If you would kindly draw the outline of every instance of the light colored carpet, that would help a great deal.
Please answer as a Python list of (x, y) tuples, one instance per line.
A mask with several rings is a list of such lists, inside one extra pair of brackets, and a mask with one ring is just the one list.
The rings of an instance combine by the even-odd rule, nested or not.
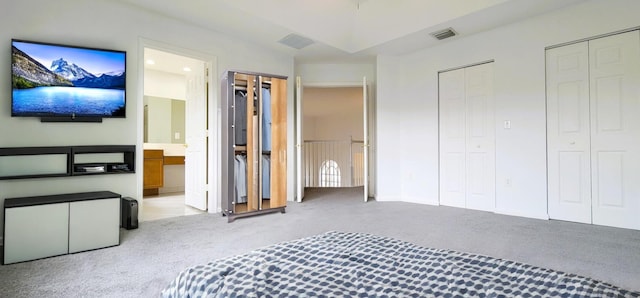
[(312, 189), (307, 192), (307, 200), (302, 204), (290, 202), (286, 214), (277, 213), (241, 219), (229, 224), (220, 214), (203, 214), (144, 222), (135, 230), (122, 230), (120, 246), (16, 264), (0, 266), (0, 297), (157, 297), (160, 291), (184, 268), (216, 259), (243, 253), (278, 242), (309, 236), (332, 230), (352, 232), (363, 232), (392, 237), (427, 247), (443, 248), (482, 254), (591, 277), (631, 290), (640, 291), (640, 231), (554, 221), (536, 220), (454, 208), (430, 206), (397, 202), (376, 202), (362, 203), (362, 188), (343, 189)]

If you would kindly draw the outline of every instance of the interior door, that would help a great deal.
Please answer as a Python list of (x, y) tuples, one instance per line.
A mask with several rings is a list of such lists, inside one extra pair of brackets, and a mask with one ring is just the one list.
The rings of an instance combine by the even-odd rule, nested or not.
[(303, 154), (304, 150), (303, 148), (304, 144), (303, 133), (303, 110), (302, 89), (301, 78), (297, 75), (295, 89), (296, 87), (296, 193), (296, 198), (297, 202), (302, 202), (304, 195), (304, 184), (303, 175), (304, 171)]
[(546, 50), (547, 99), (548, 177), (548, 214), (551, 219), (555, 219), (586, 223), (591, 223), (591, 174), (589, 96), (589, 51), (587, 41), (575, 44)]
[(493, 211), (495, 207), (495, 131), (493, 89), (493, 63), (486, 63), (445, 72), (439, 74), (440, 118), (440, 204), (449, 206), (489, 211)]
[(467, 165), (466, 174), (466, 208), (487, 211), (495, 211), (495, 131), (493, 89), (493, 62), (465, 68), (466, 120), (466, 161)]
[(593, 223), (619, 227), (640, 229), (640, 147), (640, 79), (640, 32), (638, 30), (589, 41), (591, 128), (592, 207)]
[(187, 75), (185, 111), (186, 109), (185, 126), (185, 204), (201, 210), (206, 210), (207, 202), (207, 191), (206, 193), (207, 166), (206, 149), (207, 137), (206, 133), (207, 113), (206, 68), (204, 63), (200, 63), (198, 68), (193, 70)]
[(440, 128), (440, 204), (442, 205), (465, 208), (466, 184), (466, 151), (465, 147), (466, 137), (466, 121), (465, 84), (465, 75), (464, 68), (445, 72), (439, 74)]
[(640, 100), (640, 92), (637, 87), (640, 83), (640, 34), (638, 30), (547, 50), (548, 123), (549, 213), (550, 218), (628, 228), (640, 229), (640, 220), (637, 215), (640, 211), (640, 183), (640, 138)]
[(364, 189), (363, 193), (364, 197), (364, 202), (367, 202), (369, 198), (369, 145), (369, 139), (368, 118), (369, 114), (367, 86), (367, 81), (366, 77), (363, 77), (362, 87), (363, 101), (363, 159), (363, 175)]

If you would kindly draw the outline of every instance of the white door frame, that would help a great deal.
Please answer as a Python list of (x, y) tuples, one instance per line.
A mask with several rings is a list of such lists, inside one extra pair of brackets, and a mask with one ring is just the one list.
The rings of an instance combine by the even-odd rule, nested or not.
[(303, 133), (303, 112), (302, 85), (300, 76), (295, 76), (295, 101), (296, 105), (295, 114), (295, 127), (296, 135), (295, 139), (296, 145), (296, 173), (295, 182), (296, 192), (296, 201), (301, 203), (304, 196), (304, 192), (303, 165), (304, 140)]
[[(296, 76), (300, 78), (301, 91), (308, 87), (330, 88), (355, 87), (366, 89), (367, 93), (362, 95), (367, 97), (367, 107), (363, 107), (363, 110), (367, 110), (368, 114), (367, 120), (368, 132), (369, 136), (367, 138), (369, 141), (369, 156), (365, 163), (367, 166), (369, 172), (364, 174), (369, 183), (364, 185), (368, 188), (365, 191), (367, 198), (375, 198), (375, 181), (373, 172), (375, 168), (375, 158), (372, 158), (372, 148), (371, 143), (375, 142), (375, 138), (370, 136), (375, 136), (375, 125), (371, 125), (375, 120), (375, 110), (372, 106), (376, 103), (372, 99), (371, 92), (369, 92), (371, 88), (370, 81), (369, 83), (364, 75), (362, 81), (330, 82), (304, 82), (304, 78), (300, 76)], [(296, 106), (295, 110), (296, 116), (299, 111), (300, 106)], [(298, 177), (301, 173), (296, 173), (296, 177), (293, 179), (297, 181)], [(301, 199), (296, 199), (297, 202), (301, 202)], [(301, 129), (295, 123), (297, 129)], [(304, 142), (304, 137), (302, 136), (302, 142)], [(303, 154), (303, 150), (299, 153)], [(298, 158), (296, 155), (296, 161)], [(302, 157), (299, 160), (301, 161)]]
[[(207, 117), (209, 125), (207, 132), (207, 165), (208, 169), (207, 180), (207, 188), (208, 196), (207, 209), (209, 213), (215, 213), (220, 212), (221, 208), (220, 201), (221, 194), (220, 183), (220, 150), (219, 131), (221, 126), (220, 113), (220, 102), (218, 94), (217, 73), (217, 57), (212, 55), (153, 40), (143, 38), (139, 38), (138, 45), (138, 73), (137, 82), (144, 82), (144, 48), (150, 48), (203, 61), (205, 64), (209, 74), (206, 80), (208, 87), (207, 96), (208, 100), (207, 107)], [(136, 97), (137, 103), (137, 132), (138, 136), (136, 144), (136, 168), (143, 169), (143, 148), (144, 142), (143, 138), (144, 132), (144, 91), (143, 84), (138, 84)], [(141, 201), (143, 197), (143, 177), (142, 172), (140, 169), (136, 176), (136, 195)], [(143, 204), (139, 204), (139, 212), (142, 214)]]
[(369, 137), (369, 125), (368, 121), (369, 117), (369, 112), (368, 89), (367, 78), (363, 77), (362, 85), (363, 111), (363, 167), (364, 165), (363, 174), (363, 179), (364, 183), (363, 192), (363, 198), (364, 202), (368, 202), (369, 196), (369, 189), (370, 185), (369, 176), (369, 162), (370, 164), (369, 155), (370, 144)]

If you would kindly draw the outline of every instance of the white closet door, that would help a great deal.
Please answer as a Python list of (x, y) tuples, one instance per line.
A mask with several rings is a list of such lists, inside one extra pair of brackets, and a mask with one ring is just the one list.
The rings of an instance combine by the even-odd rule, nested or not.
[(640, 35), (639, 30), (589, 41), (590, 60), (591, 108), (591, 128), (593, 223), (628, 228), (640, 229), (640, 83)]
[(495, 132), (493, 94), (493, 62), (465, 68), (466, 118), (466, 176), (466, 208), (489, 211), (493, 211), (495, 207)]
[(440, 120), (440, 204), (450, 206), (489, 211), (493, 211), (495, 207), (495, 135), (493, 89), (493, 62), (445, 72), (439, 74)]
[(440, 204), (442, 205), (465, 208), (466, 182), (466, 114), (465, 91), (465, 70), (462, 69), (439, 73), (440, 128)]
[(547, 118), (548, 156), (548, 212), (550, 218), (555, 219), (586, 223), (591, 223), (591, 207), (590, 130), (589, 101), (589, 51), (587, 41), (575, 44), (552, 49), (546, 51), (547, 98)]

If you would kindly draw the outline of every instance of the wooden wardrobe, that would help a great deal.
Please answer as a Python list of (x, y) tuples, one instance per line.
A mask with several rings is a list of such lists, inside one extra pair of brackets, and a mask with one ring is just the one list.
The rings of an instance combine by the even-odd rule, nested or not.
[(228, 71), (222, 79), (222, 124), (223, 128), (222, 139), (222, 203), (223, 215), (227, 216), (230, 223), (237, 218), (273, 212), (285, 212), (287, 197), (286, 181), (287, 177), (286, 169), (287, 161), (286, 149), (287, 141), (287, 77), (267, 74), (239, 71)]

